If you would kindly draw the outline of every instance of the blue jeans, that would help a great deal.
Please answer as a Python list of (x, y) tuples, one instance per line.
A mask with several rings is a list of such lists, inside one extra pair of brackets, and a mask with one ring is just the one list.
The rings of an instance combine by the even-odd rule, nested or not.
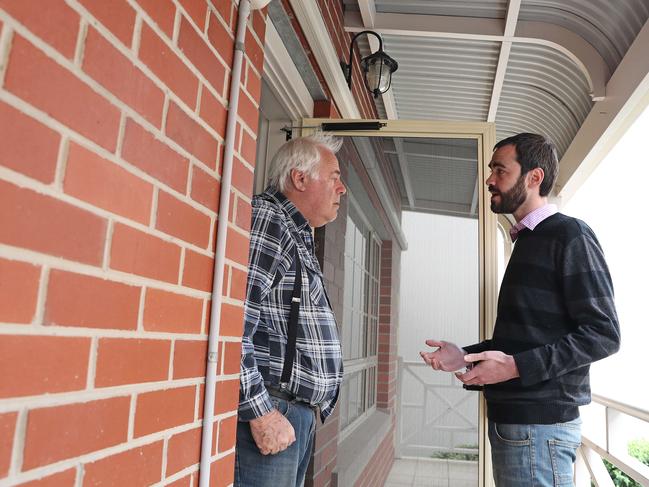
[(275, 455), (262, 455), (259, 450), (252, 436), (248, 422), (238, 422), (235, 464), (235, 487), (303, 487), (306, 471), (310, 460), (314, 437), (315, 427), (315, 417), (314, 410), (304, 403), (293, 401), (289, 401), (271, 396), (273, 404), (286, 418), (292, 425), (295, 431), (296, 441), (285, 450)]
[(573, 486), (574, 463), (577, 449), (581, 443), (581, 418), (569, 422), (553, 424), (502, 424), (489, 421), (489, 438), (491, 446), (494, 479), (497, 487), (540, 487)]

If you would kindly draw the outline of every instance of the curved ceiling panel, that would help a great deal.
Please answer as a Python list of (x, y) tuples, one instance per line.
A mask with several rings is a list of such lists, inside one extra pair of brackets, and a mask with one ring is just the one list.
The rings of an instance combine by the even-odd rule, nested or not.
[(642, 27), (649, 17), (649, 0), (522, 0), (519, 16), (519, 20), (540, 21), (562, 26), (579, 35), (595, 47), (602, 56), (612, 73), (615, 69)]
[(500, 139), (507, 136), (504, 132), (520, 132), (535, 131), (549, 135), (557, 144), (560, 156), (564, 153), (584, 120), (592, 108), (587, 81), (580, 70), (566, 56), (551, 48), (532, 44), (516, 44), (512, 48), (496, 118), (497, 135)]

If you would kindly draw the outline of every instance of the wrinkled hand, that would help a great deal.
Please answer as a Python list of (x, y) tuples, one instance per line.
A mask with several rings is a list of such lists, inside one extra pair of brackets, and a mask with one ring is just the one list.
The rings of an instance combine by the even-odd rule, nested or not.
[(273, 411), (250, 421), (250, 427), (253, 438), (262, 455), (276, 454), (284, 450), (296, 441), (294, 428), (291, 424), (278, 410), (274, 409)]
[(439, 347), (435, 352), (419, 352), (424, 361), (434, 369), (451, 372), (461, 369), (467, 365), (464, 359), (466, 352), (453, 343), (428, 339), (425, 343), (432, 347)]
[(515, 378), (519, 377), (519, 372), (513, 357), (502, 352), (498, 351), (487, 351), (485, 352), (465, 355), (463, 359), (467, 362), (480, 362), (465, 373), (455, 373), (456, 377), (466, 385), (480, 385), (500, 383)]

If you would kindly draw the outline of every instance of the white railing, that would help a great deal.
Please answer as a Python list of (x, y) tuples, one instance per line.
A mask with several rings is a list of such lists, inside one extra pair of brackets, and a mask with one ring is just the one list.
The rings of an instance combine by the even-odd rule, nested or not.
[(636, 438), (642, 438), (649, 439), (649, 411), (635, 407), (601, 396), (594, 394), (592, 404), (581, 409), (581, 415), (583, 419), (582, 440), (582, 445), (578, 451), (575, 476), (575, 487), (591, 487), (591, 482), (597, 487), (615, 487), (602, 460), (606, 460), (644, 487), (649, 487), (649, 467), (629, 455), (627, 450), (629, 441)]
[(424, 363), (415, 361), (404, 361), (399, 357), (398, 380), (398, 433), (397, 456), (412, 456), (429, 457), (436, 452), (440, 451), (458, 453), (478, 453), (477, 449), (460, 447), (460, 444), (478, 444), (478, 421), (477, 394), (462, 390), (462, 384), (451, 374), (437, 373)]

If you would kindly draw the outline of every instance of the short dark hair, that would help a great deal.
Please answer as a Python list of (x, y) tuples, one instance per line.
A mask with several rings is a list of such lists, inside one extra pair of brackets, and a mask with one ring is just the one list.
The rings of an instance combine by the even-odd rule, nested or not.
[(540, 196), (547, 196), (552, 189), (556, 180), (558, 172), (558, 159), (556, 145), (548, 138), (541, 135), (530, 133), (521, 133), (501, 140), (495, 145), (494, 151), (506, 145), (514, 145), (516, 152), (516, 158), (521, 166), (521, 176), (523, 176), (533, 169), (538, 167), (544, 171), (544, 178), (540, 186), (539, 191)]

